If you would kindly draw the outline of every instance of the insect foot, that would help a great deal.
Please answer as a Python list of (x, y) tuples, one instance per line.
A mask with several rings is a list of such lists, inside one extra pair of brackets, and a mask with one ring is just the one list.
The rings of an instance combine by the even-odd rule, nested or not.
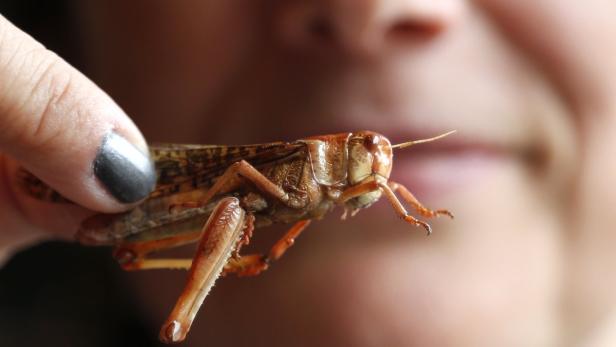
[(403, 218), (405, 221), (414, 225), (423, 227), (427, 232), (427, 234), (428, 236), (432, 234), (432, 230), (431, 226), (427, 223), (417, 219), (412, 216), (408, 215)]
[(451, 219), (454, 219), (454, 216), (450, 211), (446, 210), (438, 210), (434, 212), (438, 215), (442, 215), (447, 216)]

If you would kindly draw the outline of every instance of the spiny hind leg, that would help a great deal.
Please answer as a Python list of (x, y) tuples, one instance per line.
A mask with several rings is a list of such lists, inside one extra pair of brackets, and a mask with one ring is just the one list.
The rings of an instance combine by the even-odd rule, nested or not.
[(189, 269), (193, 259), (174, 259), (168, 258), (160, 259), (154, 259), (148, 258), (149, 254), (154, 252), (177, 247), (197, 241), (201, 235), (201, 231), (184, 234), (157, 240), (143, 241), (131, 243), (126, 243), (119, 245), (114, 249), (113, 256), (120, 264), (124, 270), (130, 271), (135, 270), (158, 269), (168, 268), (175, 269)]
[(404, 200), (408, 203), (414, 208), (416, 212), (423, 216), (428, 218), (435, 217), (439, 215), (444, 215), (449, 217), (453, 219), (454, 217), (452, 213), (445, 209), (433, 210), (427, 208), (421, 204), (411, 192), (404, 186), (396, 182), (389, 181), (388, 184), (393, 192), (398, 192)]
[(267, 255), (259, 254), (254, 254), (246, 255), (236, 258), (230, 260), (225, 267), (224, 274), (231, 273), (235, 273), (239, 276), (252, 276), (257, 275), (268, 268), (270, 263), (281, 258), (284, 253), (294, 244), (295, 240), (311, 222), (310, 220), (303, 220), (294, 224), (285, 234), (285, 235), (274, 244)]
[(223, 272), (223, 276), (224, 276), (230, 273), (234, 273), (241, 277), (244, 276), (255, 276), (268, 269), (269, 263), (266, 259), (265, 255), (257, 253), (253, 254), (243, 255), (238, 258), (233, 258), (229, 260), (225, 267)]
[(215, 208), (203, 228), (198, 246), (191, 265), (186, 284), (172, 311), (161, 328), (159, 338), (165, 343), (176, 343), (184, 340), (197, 313), (205, 298), (219, 276), (223, 271), (225, 265), (232, 256), (234, 250), (241, 238), (245, 222), (246, 213), (240, 206), (238, 198), (229, 197), (221, 200)]
[[(204, 230), (178, 235), (162, 239), (121, 244), (114, 251), (114, 257), (121, 265), (123, 269), (128, 271), (139, 270), (162, 269), (182, 269), (187, 270), (191, 267), (192, 259), (188, 258), (148, 258), (150, 254), (163, 250), (177, 247), (198, 241), (202, 236)], [(254, 215), (248, 213), (245, 218), (243, 234), (237, 244), (233, 253), (234, 258), (239, 258), (239, 252), (242, 246), (249, 243), (254, 227)]]

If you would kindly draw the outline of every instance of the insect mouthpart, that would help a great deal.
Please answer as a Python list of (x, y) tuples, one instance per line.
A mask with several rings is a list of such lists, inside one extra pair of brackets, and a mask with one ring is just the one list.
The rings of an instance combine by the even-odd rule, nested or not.
[[(380, 199), (383, 192), (379, 189), (369, 191), (357, 196), (354, 198), (347, 201), (346, 204), (352, 211), (361, 209), (369, 207)], [(364, 177), (364, 179), (359, 182), (358, 185), (373, 184), (376, 186), (379, 184), (387, 184), (388, 179), (379, 174), (371, 174), (371, 175)]]

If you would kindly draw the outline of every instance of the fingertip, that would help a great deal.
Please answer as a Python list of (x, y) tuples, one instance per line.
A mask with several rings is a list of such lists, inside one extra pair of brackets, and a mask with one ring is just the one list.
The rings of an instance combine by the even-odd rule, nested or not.
[(145, 198), (153, 190), (156, 183), (156, 175), (153, 163), (148, 155), (138, 149), (123, 137), (112, 131), (105, 136), (93, 162), (93, 170), (94, 174), (110, 195), (114, 197), (117, 201), (123, 204), (129, 204), (137, 202)]
[(148, 195), (156, 183), (156, 174), (148, 152), (145, 140), (135, 125), (119, 106), (103, 91), (85, 76), (23, 32), (0, 17), (0, 29), (4, 30), (4, 40), (0, 40), (0, 151), (6, 154), (67, 198), (90, 209), (102, 212), (116, 212), (125, 210)]

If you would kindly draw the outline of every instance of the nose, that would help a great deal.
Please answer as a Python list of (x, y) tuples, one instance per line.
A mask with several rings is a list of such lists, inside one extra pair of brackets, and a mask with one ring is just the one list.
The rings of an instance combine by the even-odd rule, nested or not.
[(461, 15), (463, 0), (294, 0), (282, 0), (277, 17), (278, 31), (286, 44), (296, 47), (312, 49), (317, 48), (338, 48), (357, 53), (368, 54), (377, 54), (391, 48), (399, 48), (428, 41), (447, 31)]

